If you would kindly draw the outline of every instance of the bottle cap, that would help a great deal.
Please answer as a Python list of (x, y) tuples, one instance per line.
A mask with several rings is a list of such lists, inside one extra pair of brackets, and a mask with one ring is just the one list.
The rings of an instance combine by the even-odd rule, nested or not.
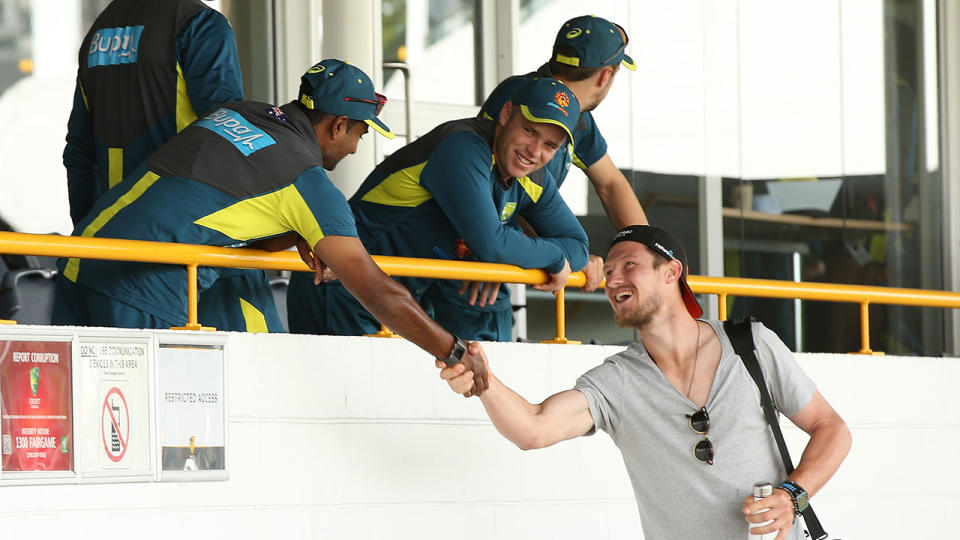
[(771, 495), (773, 491), (773, 486), (768, 482), (758, 482), (754, 484), (753, 496), (757, 498), (764, 498)]

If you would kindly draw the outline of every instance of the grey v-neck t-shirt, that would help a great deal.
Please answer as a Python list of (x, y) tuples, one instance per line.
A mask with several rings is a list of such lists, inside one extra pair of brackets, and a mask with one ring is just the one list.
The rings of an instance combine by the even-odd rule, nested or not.
[[(715, 449), (714, 465), (701, 462), (694, 457), (693, 448), (704, 437), (691, 429), (687, 416), (700, 409), (672, 385), (639, 342), (582, 375), (574, 387), (586, 396), (595, 427), (608, 433), (621, 452), (635, 493), (645, 540), (682, 539), (746, 539), (749, 528), (740, 509), (755, 482), (766, 481), (776, 485), (787, 476), (773, 436), (765, 420), (760, 403), (759, 390), (732, 346), (719, 321), (706, 321), (713, 327), (722, 344), (722, 355), (705, 407), (710, 416), (709, 437)], [(793, 354), (773, 332), (759, 323), (754, 323), (753, 333), (759, 360), (770, 394), (778, 410), (789, 417), (801, 411), (811, 400), (817, 387), (795, 361)], [(804, 538), (799, 525), (795, 524), (788, 538), (792, 540)]]

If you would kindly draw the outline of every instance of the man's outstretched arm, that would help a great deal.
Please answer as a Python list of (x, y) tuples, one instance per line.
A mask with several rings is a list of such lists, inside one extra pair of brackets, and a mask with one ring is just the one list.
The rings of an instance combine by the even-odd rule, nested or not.
[(605, 154), (602, 158), (588, 167), (585, 172), (598, 195), (608, 217), (616, 230), (631, 225), (648, 225), (647, 217), (632, 188), (624, 175), (615, 165), (609, 155)]
[[(405, 287), (382, 272), (370, 256), (358, 238), (345, 236), (328, 236), (316, 242), (312, 252), (335, 273), (346, 288), (361, 304), (383, 324), (439, 359), (446, 359), (453, 349), (455, 341), (453, 336), (438, 325), (427, 315)], [(478, 345), (469, 347), (462, 357), (462, 364), (477, 375), (471, 390), (474, 394), (481, 394), (488, 386), (487, 372), (482, 349)]]
[[(579, 390), (568, 390), (552, 395), (540, 404), (532, 404), (501, 382), (490, 372), (489, 377), (489, 388), (480, 397), (486, 411), (493, 424), (502, 435), (523, 450), (541, 448), (586, 434), (594, 425), (586, 398)], [(466, 365), (443, 366), (438, 362), (438, 367), (443, 367), (440, 377), (447, 381), (455, 392), (469, 396), (475, 383), (473, 374)]]

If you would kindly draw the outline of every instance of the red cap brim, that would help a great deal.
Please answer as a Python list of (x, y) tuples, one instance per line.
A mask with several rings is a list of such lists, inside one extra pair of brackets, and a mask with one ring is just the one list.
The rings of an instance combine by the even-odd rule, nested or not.
[(685, 305), (692, 317), (699, 318), (703, 315), (703, 311), (692, 291), (684, 278), (679, 279), (682, 297)]

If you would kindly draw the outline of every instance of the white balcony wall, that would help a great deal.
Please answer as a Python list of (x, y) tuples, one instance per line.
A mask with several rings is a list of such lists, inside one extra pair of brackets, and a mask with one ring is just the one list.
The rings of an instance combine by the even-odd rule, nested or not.
[[(392, 539), (583, 539), (643, 538), (633, 496), (619, 453), (605, 434), (568, 441), (547, 449), (523, 452), (502, 438), (489, 423), (478, 400), (456, 396), (440, 380), (429, 356), (404, 340), (227, 333), (228, 481), (182, 483), (138, 483), (20, 486), (0, 485), (0, 538), (102, 538), (106, 530), (115, 536), (151, 540), (189, 536), (207, 538)], [(960, 378), (960, 361), (955, 358), (877, 357), (853, 355), (803, 354), (797, 357), (853, 431), (853, 450), (836, 477), (812, 500), (826, 529), (836, 538), (876, 540), (943, 537), (943, 520), (916, 519), (916, 515), (946, 516), (960, 503), (960, 472), (949, 464), (960, 441), (960, 427), (953, 413), (960, 405), (952, 383)], [(578, 376), (620, 347), (501, 343), (484, 344), (496, 375), (533, 402), (571, 386)], [(804, 436), (787, 423), (784, 432), (794, 455), (799, 457)], [(0, 338), (20, 332), (17, 328), (0, 328)], [(124, 331), (99, 329), (97, 335), (123, 335)]]

